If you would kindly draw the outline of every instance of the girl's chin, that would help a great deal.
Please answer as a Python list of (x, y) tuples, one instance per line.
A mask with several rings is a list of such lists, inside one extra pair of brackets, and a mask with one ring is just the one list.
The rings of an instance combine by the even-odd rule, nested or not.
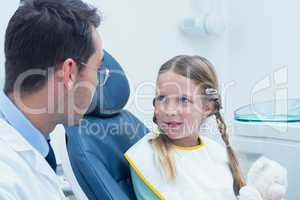
[(163, 130), (166, 135), (171, 139), (179, 139), (183, 137), (184, 137), (184, 136), (181, 130)]

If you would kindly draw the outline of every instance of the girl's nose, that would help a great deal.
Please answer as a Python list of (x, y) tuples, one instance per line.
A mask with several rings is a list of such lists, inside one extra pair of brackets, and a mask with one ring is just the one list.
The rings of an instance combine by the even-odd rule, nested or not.
[(171, 104), (168, 105), (166, 109), (166, 114), (170, 116), (176, 115), (177, 113), (177, 109), (178, 109), (176, 105), (171, 103)]

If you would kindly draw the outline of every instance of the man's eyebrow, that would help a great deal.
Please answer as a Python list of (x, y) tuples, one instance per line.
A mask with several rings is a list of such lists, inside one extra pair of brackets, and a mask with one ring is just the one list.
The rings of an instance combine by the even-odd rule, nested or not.
[(104, 62), (104, 56), (102, 56), (102, 58), (98, 64), (98, 67), (99, 69)]
[(104, 53), (105, 52), (101, 53), (101, 57), (102, 57), (100, 61), (100, 64), (103, 63), (104, 59)]
[(102, 57), (100, 61), (98, 61), (99, 66), (100, 65), (103, 64), (104, 60), (104, 55), (102, 55)]

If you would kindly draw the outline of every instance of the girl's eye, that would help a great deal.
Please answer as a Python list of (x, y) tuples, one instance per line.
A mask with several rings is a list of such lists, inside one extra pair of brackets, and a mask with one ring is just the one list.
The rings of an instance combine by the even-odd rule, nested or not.
[(190, 101), (189, 98), (185, 96), (181, 96), (183, 97), (180, 97), (179, 102), (182, 104), (186, 104), (191, 103), (191, 99)]
[(156, 100), (159, 102), (164, 102), (168, 99), (166, 98), (168, 97), (161, 95), (157, 97), (156, 96)]

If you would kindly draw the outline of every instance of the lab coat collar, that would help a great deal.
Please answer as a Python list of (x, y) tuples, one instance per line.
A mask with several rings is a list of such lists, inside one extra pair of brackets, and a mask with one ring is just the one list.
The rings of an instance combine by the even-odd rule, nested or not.
[(17, 132), (15, 128), (14, 128), (8, 123), (2, 119), (0, 119), (0, 131), (1, 129), (0, 139), (1, 139), (11, 146), (16, 152), (21, 152), (30, 151), (34, 148), (21, 136), (21, 134)]
[(22, 137), (20, 133), (16, 132), (18, 131), (12, 127), (12, 126), (2, 119), (0, 119), (0, 140), (4, 141), (13, 149), (31, 166), (32, 166), (35, 171), (43, 175), (58, 186), (59, 186), (58, 181), (54, 172), (49, 165), (42, 155)]
[(17, 107), (6, 94), (2, 91), (0, 91), (0, 110), (1, 118), (2, 118), (6, 121), (20, 134), (38, 151), (45, 157), (46, 157), (49, 151), (49, 146), (45, 137), (32, 123)]

